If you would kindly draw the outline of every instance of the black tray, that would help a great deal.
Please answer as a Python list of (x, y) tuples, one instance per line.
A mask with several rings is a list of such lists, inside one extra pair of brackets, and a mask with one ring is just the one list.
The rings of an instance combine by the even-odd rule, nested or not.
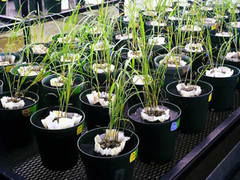
[[(135, 171), (135, 179), (161, 179), (159, 178), (168, 179), (173, 179), (183, 172), (197, 157), (201, 152), (206, 151), (206, 148), (209, 148), (212, 143), (223, 133), (238, 119), (240, 114), (239, 101), (239, 94), (237, 91), (236, 93), (234, 105), (234, 109), (229, 111), (221, 112), (217, 112), (209, 111), (209, 118), (205, 128), (201, 133), (188, 135), (180, 132), (177, 139), (176, 152), (175, 158), (171, 161), (167, 163), (162, 164), (152, 163), (147, 164), (139, 161), (137, 161)], [(29, 180), (36, 179), (59, 179), (57, 180), (66, 179), (86, 179), (84, 166), (80, 158), (77, 165), (71, 169), (66, 171), (55, 171), (49, 170), (42, 166), (40, 158), (37, 152), (36, 146), (34, 144), (27, 147), (20, 149), (5, 157), (11, 170), (25, 179)], [(9, 162), (11, 158), (11, 162)]]
[(7, 31), (11, 30), (14, 26), (14, 25), (18, 25), (16, 24), (20, 23), (21, 19), (16, 18), (3, 15), (0, 15), (0, 32), (3, 31)]

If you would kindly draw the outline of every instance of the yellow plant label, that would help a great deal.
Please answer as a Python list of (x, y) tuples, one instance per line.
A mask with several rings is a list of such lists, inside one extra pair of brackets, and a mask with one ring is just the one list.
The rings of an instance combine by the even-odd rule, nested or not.
[(212, 92), (209, 96), (208, 102), (211, 102), (212, 98)]
[(8, 0), (2, 0), (2, 2), (6, 2)]
[(13, 66), (9, 65), (11, 66), (6, 66), (5, 68), (6, 72), (10, 72), (10, 70), (15, 66)]
[(84, 121), (79, 127), (78, 125), (77, 131), (77, 135), (81, 134), (84, 128)]
[(218, 29), (217, 28), (217, 24), (216, 24), (212, 26), (211, 29), (212, 30)]
[(132, 163), (137, 157), (138, 153), (138, 149), (135, 150), (135, 151), (131, 153), (130, 157), (129, 161), (130, 159), (130, 163)]

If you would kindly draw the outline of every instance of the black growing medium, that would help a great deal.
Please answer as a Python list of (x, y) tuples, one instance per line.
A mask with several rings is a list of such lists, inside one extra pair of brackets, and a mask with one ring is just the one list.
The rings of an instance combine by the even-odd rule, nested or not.
[[(136, 162), (134, 177), (136, 179), (158, 179), (164, 176), (170, 170), (184, 157), (190, 152), (200, 143), (219, 125), (233, 112), (231, 111), (219, 112), (215, 112), (209, 111), (208, 118), (206, 125), (204, 130), (197, 134), (189, 134), (179, 133), (176, 142), (176, 150), (175, 154), (174, 159), (166, 163), (160, 164), (162, 163), (144, 163), (138, 160)], [(72, 169), (65, 171), (53, 171), (46, 168), (42, 165), (40, 157), (37, 153), (36, 155), (28, 157), (25, 161), (16, 163), (16, 166), (12, 169), (16, 174), (20, 175), (25, 179), (57, 179), (61, 180), (70, 179), (74, 179), (87, 180), (85, 168), (80, 157), (77, 163)], [(234, 107), (234, 111), (239, 105), (239, 94), (237, 91), (235, 94)]]

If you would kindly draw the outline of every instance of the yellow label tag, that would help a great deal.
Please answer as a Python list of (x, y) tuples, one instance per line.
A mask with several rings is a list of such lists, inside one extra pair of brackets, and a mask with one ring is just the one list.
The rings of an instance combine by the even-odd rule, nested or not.
[(10, 66), (12, 65), (8, 66), (5, 67), (6, 71), (6, 72), (10, 72), (10, 70), (15, 66)]
[(2, 0), (2, 2), (6, 2), (8, 0)]
[(77, 129), (77, 135), (81, 134), (84, 128), (84, 121)]
[(131, 153), (129, 161), (130, 161), (131, 164), (137, 157), (138, 153), (138, 149), (135, 150), (135, 151)]
[(209, 96), (208, 102), (211, 102), (212, 98), (212, 92)]
[(218, 29), (217, 28), (217, 24), (216, 24), (212, 26), (211, 29), (212, 30)]

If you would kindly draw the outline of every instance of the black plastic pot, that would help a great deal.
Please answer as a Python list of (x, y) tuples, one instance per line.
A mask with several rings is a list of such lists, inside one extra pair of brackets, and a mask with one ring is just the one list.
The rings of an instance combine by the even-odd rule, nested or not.
[(14, 3), (16, 11), (19, 12), (21, 10), (23, 18), (24, 17), (26, 17), (29, 13), (29, 8), (28, 4), (29, 6), (29, 1), (27, 0), (14, 0)]
[(58, 170), (63, 170), (71, 168), (77, 163), (78, 159), (78, 152), (76, 144), (79, 137), (82, 132), (84, 125), (85, 114), (80, 109), (73, 107), (68, 107), (68, 112), (73, 112), (82, 115), (82, 119), (79, 124), (78, 124), (73, 127), (64, 129), (53, 130), (44, 128), (41, 121), (43, 119), (48, 115), (50, 110), (59, 110), (59, 107), (55, 107), (51, 108), (44, 108), (39, 110), (32, 115), (30, 120), (36, 139), (38, 145), (39, 151), (43, 165), (49, 169)]
[[(131, 89), (131, 97), (128, 99), (127, 104), (128, 107), (131, 107), (142, 102), (144, 102), (144, 95), (145, 89), (144, 84), (137, 84), (133, 82), (133, 78), (131, 81), (131, 84), (129, 85), (129, 89)], [(158, 73), (156, 69), (151, 69), (149, 76), (153, 78), (154, 80), (156, 77), (156, 73)], [(127, 69), (128, 73), (134, 75), (142, 75), (140, 74), (135, 74), (132, 69)], [(141, 67), (135, 67), (134, 70), (138, 71), (136, 72), (141, 72), (141, 69)], [(162, 87), (163, 85), (164, 84), (160, 85), (160, 84), (157, 86)], [(151, 87), (149, 86), (150, 91), (151, 91)], [(159, 83), (160, 83), (158, 79), (157, 81)]]
[[(227, 37), (221, 36), (216, 36), (216, 33), (212, 33), (210, 34), (212, 45), (212, 47), (217, 47), (218, 50), (219, 50), (219, 49), (222, 45), (224, 42), (229, 42), (230, 39), (234, 37), (232, 36)], [(230, 43), (233, 44), (233, 41)], [(217, 54), (218, 52), (217, 50)]]
[(109, 74), (110, 73), (99, 73), (93, 72), (93, 70), (91, 66), (92, 65), (96, 62), (88, 63), (86, 63), (83, 67), (83, 69), (86, 75), (85, 78), (94, 83), (97, 84), (97, 80), (100, 85), (100, 86), (104, 86), (106, 84), (107, 76), (110, 75), (111, 79), (112, 80), (116, 78), (118, 73), (119, 73), (122, 67), (122, 64), (121, 63), (116, 61), (117, 62), (112, 61), (112, 64), (115, 66), (114, 71)]
[[(230, 17), (233, 17), (233, 15), (235, 19), (239, 19), (240, 15), (240, 13), (236, 11), (240, 11), (238, 9), (234, 9), (236, 10), (230, 8), (230, 9), (227, 10), (226, 15)], [(231, 13), (231, 11), (232, 11), (232, 12)]]
[(178, 80), (173, 82), (167, 85), (166, 90), (169, 101), (174, 103), (180, 107), (182, 111), (181, 118), (181, 131), (188, 133), (196, 133), (201, 131), (205, 126), (205, 124), (208, 118), (208, 104), (211, 99), (213, 89), (212, 85), (203, 81), (198, 81), (197, 85), (201, 86), (202, 91), (201, 95), (196, 97), (183, 97), (177, 92), (176, 85), (178, 84)]
[[(201, 12), (204, 18), (206, 16), (209, 18), (213, 18), (214, 17), (214, 13), (213, 8), (209, 9), (201, 9)], [(204, 7), (208, 8), (210, 7), (206, 6)], [(203, 6), (202, 8), (204, 8)]]
[(128, 16), (120, 16), (118, 19), (118, 21), (119, 25), (123, 28), (121, 29), (128, 28), (129, 20), (124, 19)]
[(14, 2), (15, 8), (17, 12), (19, 11), (20, 7), (19, 0), (13, 0)]
[[(202, 38), (202, 33), (203, 29), (200, 30), (202, 31), (194, 31), (186, 30), (186, 31), (181, 29), (181, 33), (180, 37), (181, 37), (180, 41), (187, 39), (191, 39), (192, 37), (201, 38)], [(179, 28), (181, 28), (180, 26)], [(178, 36), (177, 38), (179, 38)]]
[(145, 25), (145, 30), (147, 35), (157, 34), (162, 33), (167, 33), (168, 26), (167, 24), (163, 26), (158, 26), (160, 25), (156, 26), (148, 24), (148, 22), (146, 22)]
[[(225, 58), (224, 63), (225, 64), (233, 66), (238, 68), (239, 70), (240, 68), (240, 62), (237, 62), (231, 61)], [(240, 80), (237, 85), (237, 88), (240, 89)]]
[[(0, 117), (1, 121), (0, 132), (0, 139), (3, 143), (4, 144), (6, 149), (10, 150), (14, 149), (18, 147), (22, 147), (27, 144), (31, 142), (32, 142), (32, 134), (30, 130), (30, 124), (29, 120), (31, 115), (37, 110), (38, 100), (39, 102), (39, 96), (33, 92), (29, 92), (25, 94), (25, 97), (29, 97), (35, 100), (35, 101), (27, 99), (25, 99), (25, 105), (23, 108), (17, 109), (12, 110), (4, 109), (0, 102)], [(0, 99), (4, 96), (10, 96), (10, 92), (5, 92), (2, 94), (0, 94)]]
[(6, 13), (6, 0), (0, 0), (0, 13), (1, 15), (5, 15)]
[[(223, 65), (230, 68), (233, 70), (234, 70), (234, 74), (230, 77), (224, 78), (219, 78), (209, 77), (205, 75), (203, 75), (201, 79), (209, 83), (213, 86), (212, 100), (210, 103), (210, 107), (216, 110), (217, 111), (221, 111), (231, 109), (233, 105), (234, 92), (239, 78), (239, 69), (233, 66), (229, 65)], [(203, 66), (198, 69), (198, 73), (201, 73), (205, 67), (206, 66)]]
[[(35, 79), (37, 76), (26, 76), (28, 77), (20, 76), (19, 72), (18, 74), (18, 69), (23, 66), (36, 65), (40, 65), (36, 63), (32, 64), (29, 64), (27, 63), (25, 64), (20, 64), (14, 67), (10, 70), (11, 78), (13, 80), (15, 79), (16, 86), (15, 84), (16, 88), (17, 86), (18, 79), (20, 79), (20, 83), (24, 78), (24, 81), (21, 87), (21, 89), (23, 89), (30, 88), (28, 89), (34, 92), (39, 93), (40, 91), (40, 80), (34, 84), (32, 85), (32, 83)], [(31, 87), (28, 86), (30, 86), (31, 84)]]
[[(123, 62), (131, 58), (128, 57), (128, 54), (129, 50), (126, 51), (122, 51), (120, 57), (121, 55), (121, 62)], [(143, 57), (138, 57), (140, 58), (135, 58), (135, 62), (139, 64), (141, 64), (142, 58)]]
[(33, 11), (38, 11), (38, 7), (41, 12), (43, 10), (42, 1), (43, 0), (32, 0), (30, 1), (29, 2), (29, 8), (30, 12)]
[(218, 24), (219, 23), (213, 24), (207, 24), (203, 23), (203, 27), (205, 32), (204, 31), (206, 37), (209, 31), (210, 32), (212, 33), (210, 34), (215, 34), (217, 32)]
[(175, 2), (174, 0), (172, 7), (177, 9), (179, 11), (183, 11), (185, 8), (185, 10), (189, 10), (191, 7), (191, 5), (190, 4), (185, 6), (181, 5), (182, 6), (178, 5), (181, 3), (177, 0)]
[[(58, 87), (53, 87), (50, 85), (50, 81), (53, 77), (54, 78), (58, 76), (56, 74), (52, 74), (50, 75), (49, 75), (43, 79), (42, 78), (41, 85), (42, 85), (40, 94), (41, 100), (41, 107), (45, 107), (51, 105), (51, 106), (55, 106), (59, 104), (59, 91), (63, 91), (64, 90), (62, 87), (56, 88)], [(75, 74), (74, 76), (73, 74), (74, 84), (72, 87), (72, 92), (69, 103), (75, 107), (80, 108), (81, 104), (80, 106), (79, 96), (82, 91), (84, 87), (84, 77), (78, 74)]]
[[(177, 30), (178, 27), (183, 24), (186, 24), (186, 19), (182, 19), (180, 15), (179, 19), (169, 19), (170, 15), (167, 20), (167, 23), (171, 25), (170, 26), (169, 28), (174, 28), (171, 30)], [(173, 36), (175, 35), (174, 33)]]
[(85, 166), (87, 177), (90, 180), (94, 180), (98, 179), (105, 180), (129, 180), (133, 179), (133, 172), (136, 158), (137, 158), (138, 151), (139, 139), (137, 135), (133, 132), (129, 130), (125, 129), (124, 131), (124, 135), (130, 137), (130, 141), (127, 141), (124, 149), (119, 155), (111, 157), (109, 156), (102, 156), (99, 154), (94, 152), (94, 138), (97, 134), (101, 134), (105, 133), (105, 128), (97, 128), (99, 129), (94, 129), (82, 135), (79, 139), (77, 144), (80, 152), (81, 158)]
[(61, 12), (61, 0), (44, 0), (45, 8), (47, 9), (48, 13), (57, 13)]
[[(65, 34), (57, 34), (52, 37), (52, 44), (51, 42), (52, 47), (57, 47), (57, 49), (61, 49), (65, 46), (67, 46), (70, 48), (68, 49), (73, 49), (73, 50), (77, 48), (78, 48), (78, 42), (74, 41), (70, 42), (58, 42), (58, 38), (63, 38), (67, 36), (71, 36), (67, 33), (63, 33)], [(76, 34), (75, 37), (76, 38), (79, 36)]]
[[(238, 41), (239, 41), (239, 37), (238, 37), (240, 33), (240, 27), (235, 27), (234, 24), (231, 24), (235, 22), (230, 22), (228, 25), (227, 23), (228, 27), (230, 27), (232, 31), (236, 37)], [(238, 19), (235, 23), (240, 21)], [(239, 42), (238, 43), (237, 41), (238, 45), (239, 45)]]
[(207, 63), (207, 59), (208, 55), (206, 51), (206, 50), (201, 51), (203, 52), (192, 52), (192, 53), (188, 51), (187, 52), (185, 48), (184, 47), (183, 51), (188, 57), (192, 57), (192, 69), (193, 71), (197, 71), (198, 68), (206, 64)]
[[(116, 50), (116, 51), (122, 48), (123, 48), (122, 51), (122, 52), (126, 52), (128, 48), (128, 45), (131, 43), (132, 39), (123, 39), (121, 40), (116, 38), (117, 35), (120, 35), (120, 33), (114, 33), (113, 37), (113, 41), (115, 45), (114, 50)], [(123, 31), (122, 33), (125, 34), (127, 33)]]
[[(158, 12), (154, 10), (141, 10), (140, 12), (142, 16), (142, 18), (144, 22), (153, 20), (157, 17), (159, 16)], [(148, 13), (152, 12), (151, 13), (153, 14), (146, 14), (145, 11)]]
[(112, 55), (115, 45), (110, 45), (110, 47), (105, 49), (104, 51), (104, 49), (100, 50), (94, 50), (93, 53), (93, 59), (105, 59), (108, 54), (111, 58), (111, 54)]
[[(171, 82), (177, 80), (178, 78), (178, 72), (179, 71), (179, 73), (181, 77), (185, 76), (185, 75), (189, 70), (190, 69), (190, 65), (188, 64), (190, 60), (190, 57), (189, 57), (185, 55), (181, 55), (182, 59), (183, 60), (188, 63), (186, 65), (182, 67), (178, 67), (178, 69), (179, 70), (177, 71), (176, 67), (167, 67), (166, 74), (165, 72), (165, 77), (164, 86), (165, 86)], [(166, 54), (164, 55), (160, 55), (154, 58), (155, 69), (156, 68), (158, 68), (160, 64), (160, 60), (161, 61), (165, 58)]]
[[(150, 44), (148, 43), (149, 46), (152, 47), (152, 58), (154, 59), (157, 55), (161, 54), (165, 54), (168, 53), (167, 48), (168, 44), (166, 41), (164, 44), (160, 45), (154, 44)], [(168, 38), (164, 35), (166, 34), (162, 34), (162, 38), (163, 36), (167, 42), (167, 40)], [(150, 38), (154, 38), (154, 35), (153, 37), (149, 36), (148, 38), (147, 36), (147, 40), (148, 42)]]
[[(25, 60), (27, 60), (31, 62), (40, 63), (42, 63), (43, 60), (47, 54), (48, 53), (34, 53), (32, 49), (33, 46), (35, 45), (39, 45), (41, 44), (46, 47), (49, 48), (49, 44), (47, 43), (34, 43), (36, 44), (32, 44), (29, 50), (25, 50), (26, 46), (23, 50), (22, 53), (24, 56)], [(28, 51), (30, 52), (27, 52)], [(45, 62), (46, 64), (46, 61)]]
[[(0, 66), (0, 79), (3, 80), (4, 84), (3, 91), (9, 91), (9, 85), (8, 85), (6, 77), (4, 71), (7, 73), (10, 73), (10, 71), (14, 66), (15, 68), (16, 63), (13, 64), (5, 66)], [(19, 53), (7, 53), (8, 56), (9, 55), (14, 55), (16, 58), (16, 62), (20, 61), (21, 57)], [(0, 53), (0, 56), (5, 56), (7, 54), (2, 53)]]
[[(92, 89), (87, 89), (81, 93), (79, 97), (79, 98), (81, 102), (81, 106), (86, 115), (86, 120), (85, 118), (86, 126), (88, 130), (100, 127), (106, 127), (109, 123), (110, 122), (109, 109), (108, 107), (102, 107), (100, 104), (92, 105), (89, 103), (87, 98), (86, 95), (91, 93)], [(100, 87), (100, 91), (105, 91), (105, 87)]]
[[(76, 72), (76, 73), (80, 71), (82, 72), (82, 67), (85, 62), (83, 58), (78, 54), (77, 50), (68, 50), (63, 52), (61, 51), (55, 50), (55, 51), (51, 53), (49, 57), (50, 61), (49, 61), (51, 69), (55, 72), (59, 73), (63, 73), (63, 71), (67, 72), (68, 70), (68, 65), (71, 64), (73, 65), (74, 72)], [(62, 55), (64, 59), (68, 55), (72, 55), (70, 54), (75, 55), (79, 55), (79, 57), (78, 57), (72, 61), (70, 61), (62, 60)]]
[[(132, 116), (137, 112), (138, 108), (143, 108), (142, 104), (137, 104), (131, 107), (128, 111), (128, 116), (131, 120), (133, 123), (135, 127), (136, 133), (139, 137), (140, 141), (139, 150), (139, 154), (140, 160), (146, 162), (153, 161), (158, 162), (162, 161), (163, 162), (171, 160), (174, 156), (176, 139), (177, 137), (177, 129), (179, 128), (181, 111), (179, 107), (171, 103), (167, 102), (161, 102), (161, 105), (163, 105), (167, 107), (171, 110), (176, 112), (178, 114), (176, 118), (171, 120), (166, 121), (162, 123), (158, 122), (151, 123), (143, 121), (144, 120), (137, 120)], [(141, 119), (140, 113), (139, 115), (137, 115)]]

